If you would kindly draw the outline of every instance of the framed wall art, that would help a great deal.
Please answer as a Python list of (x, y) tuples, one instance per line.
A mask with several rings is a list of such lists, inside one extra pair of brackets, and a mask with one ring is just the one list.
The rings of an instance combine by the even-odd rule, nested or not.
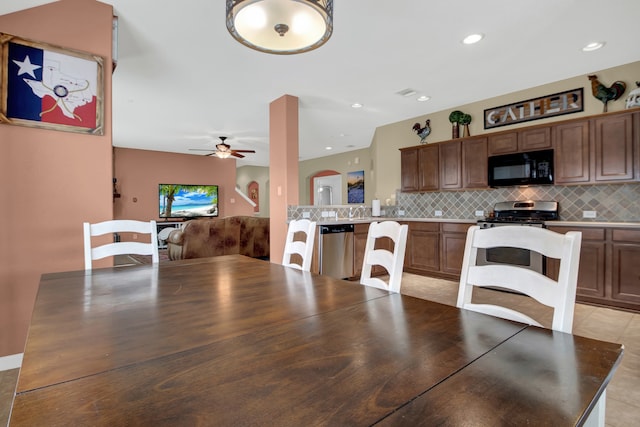
[(104, 134), (103, 117), (104, 70), (103, 57), (19, 38), (8, 34), (0, 33), (0, 74), (1, 88), (0, 123), (36, 127), (64, 131), (100, 135)]
[(347, 183), (348, 203), (364, 203), (364, 171), (356, 171), (354, 172), (348, 172), (347, 177)]

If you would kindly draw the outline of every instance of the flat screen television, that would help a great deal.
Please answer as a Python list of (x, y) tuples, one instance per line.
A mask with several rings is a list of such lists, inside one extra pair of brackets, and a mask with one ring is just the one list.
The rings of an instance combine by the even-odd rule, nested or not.
[(218, 185), (195, 185), (173, 184), (159, 184), (158, 188), (159, 196), (159, 217), (170, 219), (185, 219), (203, 217), (217, 217), (219, 213), (218, 204)]

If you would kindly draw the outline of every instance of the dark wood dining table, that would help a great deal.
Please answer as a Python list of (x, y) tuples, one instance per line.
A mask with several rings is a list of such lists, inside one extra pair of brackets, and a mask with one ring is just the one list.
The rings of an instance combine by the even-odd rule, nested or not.
[(231, 255), (146, 265), (46, 274), (41, 278), (10, 419), (10, 426), (262, 426), (487, 425), (582, 425), (602, 396), (622, 356), (623, 346), (539, 328), (369, 287), (238, 255)]

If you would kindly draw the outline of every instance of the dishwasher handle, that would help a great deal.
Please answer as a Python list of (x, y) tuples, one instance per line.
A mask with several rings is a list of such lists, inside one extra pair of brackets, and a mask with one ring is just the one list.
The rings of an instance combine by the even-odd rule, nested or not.
[(354, 224), (338, 224), (334, 225), (320, 225), (320, 234), (346, 233), (354, 232)]

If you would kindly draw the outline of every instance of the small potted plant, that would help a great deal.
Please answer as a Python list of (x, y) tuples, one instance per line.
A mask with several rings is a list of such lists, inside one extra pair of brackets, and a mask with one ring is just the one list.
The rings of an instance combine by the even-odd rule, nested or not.
[(466, 114), (463, 114), (459, 122), (463, 127), (463, 137), (469, 137), (470, 135), (469, 124), (470, 124), (472, 120), (471, 115), (464, 113)]
[(454, 139), (459, 138), (459, 125), (461, 121), (464, 114), (462, 111), (456, 110), (452, 112), (451, 112), (449, 116), (449, 120), (452, 124), (452, 138)]

